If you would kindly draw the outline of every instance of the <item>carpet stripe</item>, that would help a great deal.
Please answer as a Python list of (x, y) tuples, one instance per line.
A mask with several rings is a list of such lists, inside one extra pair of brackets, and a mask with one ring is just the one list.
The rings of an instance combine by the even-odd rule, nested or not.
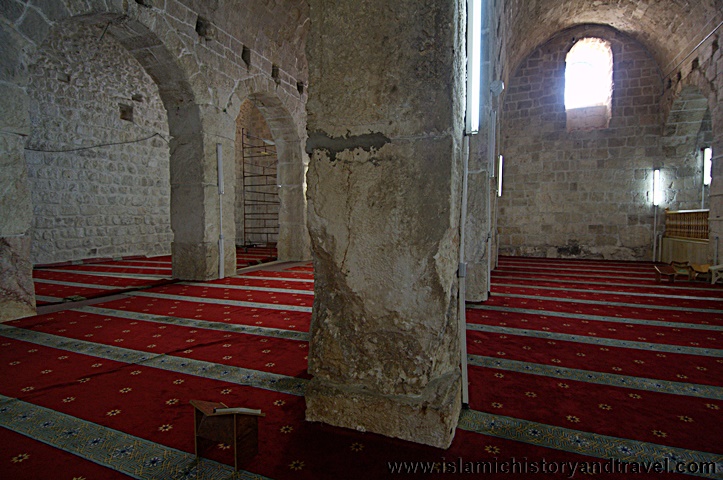
[(529, 295), (513, 294), (501, 294), (493, 292), (490, 296), (500, 298), (518, 298), (532, 300), (552, 301), (570, 303), (577, 303), (591, 305), (616, 306), (630, 308), (643, 308), (659, 310), (674, 311), (709, 313), (714, 313), (723, 314), (723, 310), (685, 307), (666, 306), (662, 305), (644, 304), (640, 304), (617, 302), (601, 301), (578, 299), (573, 299), (558, 297), (549, 297)]
[[(540, 279), (541, 282), (550, 283), (585, 285), (628, 287), (633, 288), (653, 288), (664, 291), (673, 290), (682, 292), (687, 291), (714, 292), (721, 293), (721, 289), (707, 287), (703, 287), (704, 283), (694, 286), (683, 286), (672, 284), (662, 284), (654, 283), (650, 284), (607, 282), (583, 281), (577, 281), (573, 282), (569, 280), (551, 279)], [(530, 285), (530, 278), (526, 277), (517, 277), (505, 275), (501, 275), (497, 278), (493, 278), (492, 286), (496, 286), (498, 281), (509, 280), (515, 280), (525, 282), (525, 284), (517, 284), (503, 285), (511, 287), (538, 288), (535, 286)], [(716, 297), (717, 301), (722, 298)], [(695, 297), (696, 299), (701, 297)]]
[[(72, 267), (64, 268), (60, 268), (60, 270), (65, 271), (76, 271), (80, 273), (87, 271), (82, 268), (75, 270), (73, 269), (80, 267), (90, 268), (127, 269), (150, 270), (171, 270), (171, 266), (145, 266), (123, 265), (119, 264), (99, 263), (93, 263), (91, 264), (79, 264)], [(89, 270), (92, 271), (98, 271), (96, 270)], [(111, 273), (112, 269), (108, 272)]]
[(72, 273), (84, 275), (118, 278), (144, 279), (159, 280), (170, 279), (170, 277), (165, 277), (156, 275), (146, 274), (119, 273), (115, 272), (82, 271), (77, 271), (66, 269), (43, 268), (42, 271), (62, 273)]
[(314, 292), (311, 290), (299, 290), (283, 288), (264, 287), (240, 285), (215, 283), (200, 283), (182, 282), (178, 285), (184, 285), (202, 287), (207, 287), (223, 289), (258, 291), (278, 293), (300, 294), (313, 296)]
[(293, 305), (270, 304), (264, 303), (242, 301), (201, 297), (165, 294), (146, 292), (134, 292), (127, 295), (130, 296), (138, 296), (171, 300), (175, 300), (191, 302), (227, 305), (243, 307), (258, 308), (276, 310), (297, 311), (311, 313), (312, 307)]
[(630, 281), (650, 281), (655, 279), (654, 275), (638, 276), (634, 276), (633, 273), (627, 275), (599, 274), (586, 274), (573, 271), (561, 271), (558, 269), (550, 269), (550, 271), (536, 271), (536, 267), (531, 269), (527, 268), (507, 268), (499, 267), (493, 271), (497, 274), (517, 274), (524, 273), (530, 281), (538, 277), (554, 276), (556, 278), (563, 278), (568, 277), (572, 279), (582, 278), (583, 279), (589, 278), (598, 280), (602, 278), (609, 279), (616, 279)]
[(532, 271), (532, 273), (537, 270), (548, 270), (562, 274), (572, 273), (577, 274), (577, 272), (593, 273), (640, 274), (654, 276), (655, 272), (653, 268), (645, 268), (627, 269), (623, 267), (611, 270), (605, 267), (601, 268), (591, 268), (583, 265), (577, 266), (568, 265), (561, 268), (557, 266), (546, 266), (537, 264), (518, 266), (509, 264), (505, 264), (502, 262), (498, 268), (502, 270), (519, 270)]
[(307, 380), (271, 373), (198, 360), (170, 356), (163, 354), (156, 354), (118, 347), (92, 343), (35, 331), (20, 329), (0, 324), (0, 336), (58, 349), (131, 364), (137, 364), (169, 371), (212, 379), (299, 396), (303, 395)]
[(55, 297), (40, 295), (35, 295), (36, 301), (46, 302), (51, 303), (62, 302), (65, 300), (62, 298)]
[(277, 277), (267, 277), (256, 275), (258, 276), (244, 275), (238, 275), (232, 278), (248, 279), (255, 280), (263, 279), (267, 279), (276, 281), (297, 282), (314, 283), (314, 279), (299, 278)]
[(33, 279), (34, 283), (39, 283), (56, 285), (85, 288), (107, 290), (116, 290), (119, 288), (116, 286), (111, 286), (96, 284), (89, 284), (63, 281), (43, 279)]
[(255, 335), (301, 341), (309, 341), (309, 336), (308, 332), (304, 332), (265, 327), (223, 323), (206, 320), (201, 320), (179, 317), (148, 314), (123, 310), (117, 310), (90, 306), (79, 308), (72, 311), (89, 313), (106, 316), (178, 326), (235, 333)]
[(499, 264), (522, 265), (544, 265), (586, 267), (601, 268), (601, 264), (607, 267), (615, 267), (627, 270), (651, 270), (656, 263), (644, 261), (611, 260), (575, 258), (569, 259), (560, 258), (532, 257), (499, 255)]
[(723, 350), (719, 349), (712, 349), (665, 344), (622, 340), (578, 335), (532, 330), (467, 323), (467, 330), (515, 335), (519, 336), (575, 342), (588, 344), (609, 346), (642, 350), (660, 352), (677, 353), (714, 357), (723, 357)]
[(663, 393), (719, 400), (723, 400), (723, 388), (706, 385), (677, 382), (613, 374), (548, 365), (498, 358), (474, 355), (469, 355), (468, 360), (471, 365), (508, 371), (597, 384)]
[(223, 479), (233, 478), (262, 480), (268, 478), (241, 470), (234, 477), (234, 469), (230, 466), (206, 459), (197, 462), (194, 454), (188, 453), (49, 409), (9, 397), (0, 394), (0, 425), (33, 439), (138, 479), (173, 479), (184, 478)]
[(492, 287), (499, 287), (520, 288), (536, 290), (543, 290), (585, 293), (605, 295), (614, 295), (636, 297), (661, 298), (665, 299), (686, 300), (723, 302), (723, 298), (713, 297), (706, 297), (664, 294), (657, 294), (637, 292), (627, 292), (604, 290), (554, 287), (535, 285), (506, 284), (500, 283), (493, 283)]
[[(709, 465), (718, 472), (723, 471), (723, 456), (710, 453), (636, 441), (581, 431), (472, 410), (462, 410), (458, 428), (485, 435), (512, 440), (598, 458), (605, 460), (614, 459), (624, 462), (663, 462), (667, 458), (673, 468), (674, 463)], [(714, 473), (695, 475), (707, 478), (721, 478)]]
[(587, 314), (551, 311), (498, 306), (467, 304), (467, 309), (471, 309), (535, 315), (540, 315), (564, 318), (607, 322), (626, 323), (650, 326), (656, 326), (693, 329), (709, 331), (723, 331), (723, 326), (709, 325), (701, 325), (697, 324), (669, 322), (650, 320), (643, 320), (632, 318), (603, 316)]

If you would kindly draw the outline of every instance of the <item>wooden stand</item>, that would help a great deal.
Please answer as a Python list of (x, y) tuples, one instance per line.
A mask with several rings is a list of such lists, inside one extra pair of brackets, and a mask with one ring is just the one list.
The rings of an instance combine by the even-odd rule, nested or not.
[(237, 471), (239, 466), (253, 458), (258, 452), (258, 417), (266, 415), (257, 410), (240, 409), (243, 413), (216, 411), (220, 409), (228, 409), (224, 403), (195, 400), (189, 401), (194, 407), (194, 414), (195, 454), (198, 459), (203, 451), (205, 451), (216, 443), (225, 443), (231, 445), (234, 450), (234, 467)]
[(674, 282), (677, 276), (686, 276), (688, 281), (694, 278), (692, 267), (686, 262), (671, 262), (671, 265), (655, 265), (654, 268), (656, 272), (656, 282), (661, 283), (661, 276), (667, 276), (670, 282)]
[(656, 282), (661, 284), (661, 276), (666, 276), (670, 282), (674, 282), (677, 273), (676, 269), (669, 265), (655, 265), (656, 277)]

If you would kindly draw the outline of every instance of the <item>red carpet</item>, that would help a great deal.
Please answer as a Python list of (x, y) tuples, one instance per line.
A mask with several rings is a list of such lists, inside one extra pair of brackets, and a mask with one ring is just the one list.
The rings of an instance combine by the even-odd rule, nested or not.
[[(542, 473), (554, 478), (660, 478), (660, 473), (637, 474), (621, 468), (646, 468), (641, 462), (677, 462), (698, 473), (718, 461), (718, 473), (704, 472), (702, 478), (719, 478), (723, 467), (723, 387), (723, 288), (707, 284), (676, 281), (675, 286), (651, 282), (652, 264), (501, 258), (499, 267), (521, 266), (515, 280), (495, 271), (490, 302), (469, 306), (467, 314), (470, 393), (470, 409), (464, 411), (451, 448), (445, 451), (371, 434), (305, 422), (303, 391), (312, 300), (313, 274), (310, 266), (250, 272), (220, 281), (158, 286), (133, 293), (124, 298), (19, 320), (0, 325), (0, 364), (4, 365), (0, 393), (0, 477), (18, 479), (47, 478), (50, 467), (64, 478), (232, 478), (229, 446), (220, 444), (199, 465), (194, 465), (191, 398), (261, 409), (258, 456), (244, 466), (239, 478), (306, 479), (359, 479), (396, 477), (392, 472), (435, 471), (430, 478), (448, 478), (454, 470), (483, 471), (492, 478), (533, 478)], [(599, 280), (606, 270), (614, 270), (614, 286)], [(612, 469), (615, 473), (585, 472), (585, 468)], [(580, 270), (599, 272), (591, 277), (576, 277)]]
[[(40, 306), (93, 298), (116, 294), (132, 289), (147, 288), (168, 283), (172, 276), (171, 259), (170, 255), (151, 257), (128, 257), (121, 259), (102, 258), (90, 259), (77, 262), (65, 262), (56, 264), (36, 265), (32, 274), (35, 281), (36, 303)], [(270, 262), (276, 260), (276, 249), (271, 247), (238, 247), (236, 253), (237, 269)]]

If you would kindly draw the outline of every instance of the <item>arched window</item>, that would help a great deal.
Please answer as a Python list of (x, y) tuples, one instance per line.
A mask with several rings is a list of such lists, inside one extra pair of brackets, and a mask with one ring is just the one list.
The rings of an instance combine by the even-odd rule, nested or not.
[(565, 106), (567, 114), (567, 124), (568, 130), (607, 128), (611, 115), (612, 82), (613, 64), (612, 51), (608, 42), (599, 38), (584, 38), (575, 43), (566, 56), (565, 83)]

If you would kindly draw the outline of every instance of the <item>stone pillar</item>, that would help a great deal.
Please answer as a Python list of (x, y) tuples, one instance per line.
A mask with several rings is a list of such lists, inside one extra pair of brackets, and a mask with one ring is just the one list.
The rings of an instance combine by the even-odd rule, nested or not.
[(279, 222), (280, 226), (277, 247), (277, 256), (280, 261), (301, 261), (310, 259), (310, 243), (306, 220), (305, 179), (308, 163), (308, 158), (297, 141), (277, 140), (276, 145), (279, 162), (279, 172), (278, 176), (280, 184), (279, 194), (280, 202)]
[[(489, 232), (494, 222), (495, 210), (488, 210), (494, 208), (492, 201), (493, 191), (489, 172), (486, 166), (482, 168), (471, 168), (468, 177), (468, 196), (465, 241), (465, 260), (467, 264), (467, 272), (465, 288), (466, 294), (466, 301), (477, 302), (488, 300), (490, 288), (488, 271), (495, 267), (494, 232)], [(475, 161), (470, 161), (470, 167), (477, 166)], [(481, 161), (486, 163), (486, 157)]]
[[(204, 280), (218, 278), (219, 268), (219, 236), (220, 216), (216, 144), (221, 142), (223, 155), (223, 168), (225, 191), (223, 197), (224, 270), (226, 276), (236, 274), (234, 201), (235, 185), (235, 147), (234, 143), (235, 123), (228, 115), (218, 113), (212, 108), (206, 107), (202, 111), (192, 106), (185, 109), (169, 109), (169, 123), (174, 134), (171, 143), (171, 223), (174, 234), (172, 246), (173, 277), (186, 280)], [(186, 120), (184, 126), (175, 131), (174, 127), (179, 123), (179, 117)]]
[(711, 110), (714, 138), (712, 146), (714, 158), (712, 164), (712, 181), (710, 186), (709, 225), (709, 259), (712, 263), (716, 261), (719, 264), (723, 263), (723, 157), (719, 157), (723, 152), (723, 107), (718, 103)]
[(493, 61), (497, 58), (494, 22), (490, 23), (495, 18), (494, 1), (483, 1), (484, 8), (482, 17), (481, 46), (483, 52), (482, 59), (482, 70), (480, 90), (480, 125), (478, 134), (470, 136), (470, 153), (468, 165), (468, 192), (465, 231), (464, 257), (467, 265), (465, 288), (467, 302), (487, 301), (490, 289), (489, 271), (496, 266), (497, 251), (495, 230), (496, 222), (496, 207), (494, 186), (496, 181), (494, 167), (490, 162), (490, 143), (495, 142), (497, 138), (490, 138), (490, 123), (492, 119), (491, 110), (499, 110), (498, 103), (491, 98), (490, 85), (496, 78), (497, 73)]
[(24, 155), (25, 140), (30, 130), (27, 95), (22, 87), (25, 81), (25, 70), (21, 62), (24, 41), (12, 31), (0, 31), (3, 44), (3, 56), (0, 72), (0, 322), (36, 314), (36, 308), (30, 258), (30, 248), (31, 240), (29, 235), (32, 219), (31, 199), (27, 176), (27, 168)]
[(457, 302), (464, 80), (464, 2), (427, 0), (311, 0), (311, 30), (307, 42), (310, 76), (307, 150), (311, 157), (308, 175), (308, 217), (316, 277), (309, 360), (311, 379), (306, 392), (306, 419), (364, 431), (370, 431), (446, 449), (452, 441), (461, 406)]

